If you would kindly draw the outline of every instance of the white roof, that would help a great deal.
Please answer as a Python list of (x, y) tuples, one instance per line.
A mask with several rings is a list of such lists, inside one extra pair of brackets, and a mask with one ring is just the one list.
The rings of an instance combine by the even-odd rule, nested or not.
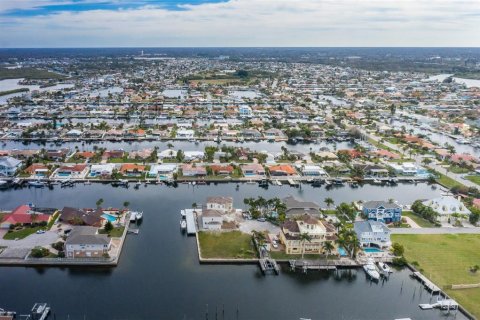
[(430, 207), (441, 215), (448, 215), (456, 213), (463, 214), (467, 214), (467, 215), (471, 213), (461, 201), (452, 196), (443, 196), (422, 202), (426, 206)]

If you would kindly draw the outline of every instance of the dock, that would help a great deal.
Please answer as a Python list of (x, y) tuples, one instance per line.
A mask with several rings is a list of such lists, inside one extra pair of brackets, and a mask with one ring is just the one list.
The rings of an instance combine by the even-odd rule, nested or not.
[(184, 210), (185, 214), (187, 227), (187, 235), (195, 235), (197, 232), (195, 214), (195, 210), (193, 209), (186, 209)]
[(419, 272), (414, 272), (413, 275), (416, 278), (425, 286), (425, 288), (432, 292), (432, 294), (435, 293), (440, 293), (441, 291), (441, 289), (432, 282), (422, 274)]
[(349, 268), (359, 267), (362, 265), (357, 262), (353, 260), (349, 259), (341, 259), (337, 260), (334, 259), (330, 260), (289, 260), (288, 262), (290, 266), (291, 270), (300, 270), (305, 273), (309, 270), (335, 270), (342, 267)]
[(268, 258), (262, 258), (260, 259), (259, 260), (259, 264), (263, 274), (274, 274), (279, 275), (280, 271), (280, 269), (278, 265), (274, 259)]
[(133, 234), (137, 235), (139, 234), (139, 230), (138, 228), (136, 229), (128, 229), (127, 233), (129, 234)]

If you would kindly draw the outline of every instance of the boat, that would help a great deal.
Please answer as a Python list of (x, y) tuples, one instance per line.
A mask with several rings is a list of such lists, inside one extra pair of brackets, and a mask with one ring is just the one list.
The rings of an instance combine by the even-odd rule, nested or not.
[(380, 279), (380, 275), (373, 261), (374, 260), (368, 259), (366, 264), (363, 267), (364, 270), (369, 277), (373, 280), (378, 280)]
[(247, 184), (255, 184), (255, 181), (251, 180), (247, 181)]
[(186, 220), (183, 220), (183, 218), (180, 222), (180, 226), (182, 230), (185, 230), (187, 225)]
[(129, 181), (130, 180), (124, 179), (120, 179), (119, 182), (121, 184), (128, 185)]
[(381, 184), (382, 183), (381, 180), (377, 179), (374, 179), (373, 182), (375, 184)]
[(392, 273), (391, 269), (386, 263), (382, 262), (378, 262), (378, 268), (381, 273), (385, 276), (387, 276), (391, 273)]
[(138, 181), (136, 182), (134, 187), (137, 189), (141, 186), (141, 181)]
[(269, 183), (267, 179), (263, 179), (259, 181), (259, 186), (262, 187), (268, 187)]
[(16, 185), (20, 185), (22, 180), (20, 178), (16, 178), (13, 180), (13, 184)]
[(320, 187), (322, 185), (323, 181), (320, 179), (314, 179), (312, 182), (312, 186), (315, 187)]
[(182, 219), (186, 219), (186, 214), (185, 210), (181, 210), (180, 212)]
[(130, 221), (133, 222), (139, 220), (143, 218), (143, 212), (134, 211), (130, 211)]
[(343, 185), (344, 183), (343, 179), (339, 178), (337, 178), (334, 180), (334, 184), (337, 185)]
[(459, 305), (458, 304), (455, 300), (451, 299), (437, 299), (437, 302), (432, 304), (419, 304), (419, 307), (423, 310), (429, 310), (434, 308), (438, 308), (444, 310), (454, 310), (458, 309)]
[(29, 181), (28, 184), (30, 186), (38, 188), (41, 188), (45, 186), (45, 183), (44, 182), (39, 180), (34, 180), (36, 181)]
[(0, 180), (0, 188), (6, 188), (8, 185), (8, 181), (4, 180)]

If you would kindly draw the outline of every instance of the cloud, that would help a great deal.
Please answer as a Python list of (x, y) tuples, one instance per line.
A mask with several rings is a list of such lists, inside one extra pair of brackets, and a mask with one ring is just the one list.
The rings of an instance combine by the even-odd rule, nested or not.
[[(10, 6), (2, 0), (0, 8), (0, 23), (3, 31), (0, 35), (0, 47), (125, 46), (322, 46), (479, 46), (478, 27), (478, 17), (480, 6), (479, 1), (432, 1), (428, 0), (404, 1), (386, 0), (382, 1), (334, 0), (231, 0), (223, 2), (171, 1), (164, 2), (158, 1), (136, 1), (137, 6), (127, 6), (115, 9), (99, 6), (89, 10), (65, 10), (25, 16), (1, 14), (7, 10), (17, 10), (23, 5), (24, 10), (32, 9), (40, 2), (54, 5), (61, 1), (11, 1), (20, 4)], [(172, 5), (178, 8), (172, 11)]]

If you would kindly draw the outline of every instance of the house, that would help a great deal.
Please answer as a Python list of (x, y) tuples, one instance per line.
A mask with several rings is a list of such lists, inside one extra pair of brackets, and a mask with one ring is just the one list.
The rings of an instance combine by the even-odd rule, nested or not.
[(202, 210), (201, 221), (202, 229), (207, 230), (220, 230), (222, 226), (223, 220), (223, 216), (224, 212), (220, 210), (210, 209), (204, 209)]
[(33, 223), (44, 223), (45, 225), (51, 220), (51, 215), (44, 214), (40, 212), (35, 211), (35, 209), (28, 205), (21, 205), (16, 208), (10, 213), (5, 215), (3, 219), (0, 223), (0, 229), (9, 229), (13, 225), (19, 224), (22, 225), (30, 225)]
[(404, 162), (406, 163), (400, 164), (391, 163), (390, 165), (395, 171), (398, 174), (406, 176), (413, 176), (417, 175), (418, 169), (416, 164), (408, 162)]
[(102, 156), (102, 159), (106, 160), (111, 159), (120, 159), (124, 157), (125, 155), (125, 151), (123, 150), (108, 150), (110, 151), (105, 151)]
[(124, 164), (122, 164), (122, 165), (119, 171), (120, 171), (121, 174), (128, 177), (138, 177), (142, 175), (145, 170), (146, 167), (142, 165), (126, 163)]
[(44, 178), (48, 176), (49, 169), (46, 165), (39, 163), (34, 163), (27, 168), (26, 167), (25, 172), (29, 174), (35, 178)]
[(245, 164), (241, 166), (241, 169), (244, 176), (263, 176), (265, 175), (265, 171), (264, 167), (260, 164)]
[(0, 176), (9, 177), (13, 176), (18, 171), (21, 166), (23, 162), (22, 161), (9, 156), (3, 156), (5, 157), (0, 157)]
[(111, 247), (111, 239), (106, 235), (97, 234), (97, 228), (85, 226), (76, 226), (71, 232), (65, 242), (65, 248), (66, 258), (103, 258), (106, 253), (107, 255)]
[(207, 175), (206, 168), (202, 166), (194, 166), (190, 164), (186, 164), (182, 166), (182, 172), (183, 176), (193, 176), (191, 177), (200, 176), (205, 176)]
[(304, 165), (301, 169), (302, 174), (305, 176), (324, 177), (329, 177), (328, 173), (321, 167), (316, 165)]
[(389, 170), (379, 165), (367, 165), (363, 167), (363, 170), (366, 176), (369, 177), (388, 177), (389, 175)]
[(194, 130), (184, 129), (182, 130), (178, 130), (176, 134), (176, 138), (179, 139), (190, 139), (194, 138), (194, 134), (195, 134)]
[[(327, 241), (333, 241), (336, 239), (335, 232), (335, 228), (326, 222), (318, 220), (318, 219), (309, 215), (305, 215), (296, 220), (288, 220), (283, 223), (281, 227), (280, 238), (281, 243), (285, 245), (285, 254), (319, 254), (324, 253), (323, 244)], [(311, 241), (305, 241), (301, 240), (301, 235), (306, 233), (311, 237)]]
[(152, 165), (148, 173), (148, 177), (152, 178), (156, 178), (162, 180), (167, 180), (172, 178), (174, 173), (177, 171), (177, 165), (175, 164), (161, 164), (159, 165)]
[(304, 215), (308, 215), (318, 217), (321, 215), (320, 211), (320, 207), (317, 203), (313, 202), (301, 201), (292, 196), (289, 196), (282, 199), (286, 206), (286, 216), (288, 217)]
[(364, 203), (362, 209), (364, 215), (370, 220), (378, 221), (386, 223), (398, 222), (401, 221), (402, 208), (397, 204), (384, 201), (369, 201)]
[(458, 199), (453, 196), (448, 195), (444, 195), (430, 200), (424, 201), (421, 203), (424, 205), (431, 208), (439, 214), (438, 219), (439, 221), (446, 222), (453, 216), (451, 215), (457, 214), (469, 216), (471, 213), (469, 209), (461, 202), (459, 197)]
[(116, 165), (114, 164), (110, 164), (106, 163), (108, 164), (96, 164), (91, 166), (90, 169), (89, 177), (96, 178), (94, 177), (104, 178), (108, 178), (112, 176), (113, 171), (116, 167)]
[(296, 170), (290, 165), (288, 164), (284, 164), (282, 165), (273, 165), (268, 167), (269, 171), (271, 176), (290, 176), (297, 175), (297, 174)]
[(88, 210), (78, 209), (70, 207), (64, 207), (61, 212), (60, 218), (59, 219), (60, 221), (74, 225), (84, 225), (97, 227), (97, 228), (102, 226), (104, 220), (101, 216), (104, 212), (99, 208), (95, 210)]
[(46, 153), (46, 157), (48, 160), (57, 161), (63, 161), (69, 155), (70, 151), (70, 149), (66, 148), (61, 148), (63, 149), (55, 150), (47, 150)]
[(218, 165), (214, 164), (216, 165), (211, 165), (210, 167), (215, 175), (228, 175), (232, 174), (234, 170), (233, 166), (229, 165)]
[(358, 221), (354, 223), (354, 230), (360, 243), (361, 247), (368, 247), (389, 248), (391, 245), (390, 235), (391, 233), (390, 229), (383, 223), (378, 221), (367, 220), (369, 221)]
[(65, 165), (60, 167), (55, 171), (54, 176), (57, 178), (63, 179), (76, 178), (84, 178), (86, 175), (88, 171), (88, 166), (85, 164), (76, 164), (74, 165)]
[(200, 160), (204, 159), (205, 155), (203, 151), (185, 151), (184, 153), (184, 157), (185, 161), (189, 161)]
[(253, 115), (252, 109), (251, 107), (246, 105), (243, 105), (239, 107), (239, 116), (243, 118), (248, 117), (252, 117)]
[(208, 197), (205, 205), (206, 209), (211, 210), (215, 210), (220, 211), (224, 213), (233, 211), (233, 199), (234, 198), (230, 197), (214, 196), (216, 197)]

